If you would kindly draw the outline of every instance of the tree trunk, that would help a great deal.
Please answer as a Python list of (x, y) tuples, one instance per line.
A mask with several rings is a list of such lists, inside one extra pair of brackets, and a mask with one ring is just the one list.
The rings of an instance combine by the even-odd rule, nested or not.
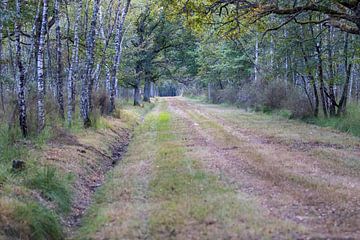
[(39, 133), (44, 129), (45, 125), (45, 108), (44, 104), (45, 92), (44, 67), (44, 55), (45, 37), (47, 25), (48, 4), (48, 0), (43, 0), (43, 9), (41, 27), (39, 43), (37, 61), (37, 123), (38, 133)]
[(139, 85), (141, 84), (136, 83), (134, 87), (134, 106), (140, 106), (141, 104), (141, 100), (140, 100), (141, 98), (140, 91), (140, 87)]
[(323, 69), (323, 63), (321, 55), (321, 42), (316, 44), (316, 49), (318, 61), (317, 67), (318, 71), (318, 76), (320, 84), (320, 93), (322, 104), (323, 112), (325, 117), (328, 117), (327, 104), (326, 99), (324, 78)]
[(124, 24), (128, 11), (130, 3), (130, 0), (127, 0), (124, 7), (123, 6), (120, 22), (118, 22), (118, 27), (116, 32), (115, 41), (115, 53), (113, 67), (111, 72), (110, 93), (110, 107), (109, 112), (112, 113), (115, 109), (116, 88), (117, 70), (119, 67), (121, 59), (121, 53), (122, 49), (121, 47), (123, 36), (123, 28)]
[(92, 106), (91, 97), (92, 92), (93, 76), (92, 77), (94, 62), (94, 56), (95, 38), (97, 17), (99, 9), (99, 4), (100, 0), (95, 0), (94, 2), (93, 11), (89, 33), (87, 33), (86, 54), (86, 75), (82, 80), (81, 103), (81, 113), (83, 121), (85, 127), (90, 127), (91, 125), (90, 114)]
[[(109, 24), (109, 27), (110, 29), (107, 35), (108, 36), (105, 36), (105, 32), (103, 28), (104, 23), (102, 21), (101, 25), (101, 29), (100, 31), (104, 42), (104, 46), (102, 50), (102, 55), (101, 60), (99, 64), (99, 69), (96, 75), (95, 80), (96, 83), (100, 84), (100, 76), (102, 71), (102, 67), (105, 65), (105, 61), (107, 57), (106, 52), (109, 46), (110, 41), (112, 36), (113, 36), (114, 29), (119, 19), (120, 12), (121, 8), (121, 3), (119, 2), (116, 12), (115, 19), (113, 24)], [(108, 9), (109, 12), (106, 14), (110, 14), (111, 17), (111, 9)], [(107, 68), (106, 71), (108, 70)], [(106, 81), (105, 84), (106, 86)]]
[(21, 43), (20, 39), (21, 25), (18, 21), (20, 19), (21, 13), (21, 0), (16, 0), (16, 12), (15, 33), (16, 55), (16, 64), (19, 72), (17, 76), (18, 77), (17, 81), (18, 85), (18, 92), (17, 96), (18, 96), (19, 119), (20, 126), (22, 133), (23, 137), (27, 137), (28, 133), (27, 123), (27, 119), (25, 94), (25, 80), (24, 69), (21, 58)]
[(72, 116), (75, 110), (74, 106), (75, 98), (75, 90), (74, 79), (76, 79), (78, 71), (78, 64), (79, 56), (78, 58), (79, 50), (79, 24), (81, 19), (82, 5), (82, 0), (78, 0), (77, 2), (77, 6), (76, 17), (74, 25), (74, 43), (72, 51), (71, 61), (68, 75), (67, 90), (67, 117), (68, 125), (71, 126), (72, 124)]
[(143, 101), (146, 102), (150, 102), (150, 98), (151, 84), (151, 73), (148, 71), (146, 71), (145, 74), (144, 92), (144, 94)]
[(333, 59), (332, 40), (333, 36), (331, 35), (333, 34), (332, 27), (329, 27), (328, 36), (328, 48), (329, 68), (329, 101), (330, 99), (329, 106), (329, 112), (330, 116), (335, 116), (336, 110), (336, 100), (334, 88), (334, 80), (335, 82), (334, 75)]
[(259, 56), (259, 43), (258, 34), (256, 34), (255, 50), (255, 54), (254, 71), (254, 81), (256, 85), (258, 82), (258, 72)]
[(134, 106), (140, 106), (141, 104), (140, 87), (141, 79), (142, 63), (139, 61), (136, 66), (136, 80), (134, 86)]
[(311, 106), (313, 111), (314, 117), (318, 117), (319, 109), (319, 99), (317, 87), (315, 79), (311, 71), (309, 64), (309, 60), (304, 48), (304, 46), (302, 43), (301, 47), (305, 65), (307, 70), (307, 74), (309, 79), (311, 83), (313, 88), (313, 92), (315, 100), (315, 102), (313, 105), (311, 100), (310, 102)]
[(352, 65), (351, 61), (350, 64), (348, 59), (349, 39), (349, 33), (346, 33), (344, 50), (345, 60), (346, 78), (345, 82), (341, 98), (340, 100), (338, 109), (337, 116), (344, 115), (346, 114), (346, 108), (348, 99), (349, 91), (350, 80), (351, 76), (352, 69)]
[(59, 114), (62, 119), (65, 119), (64, 112), (64, 105), (63, 84), (63, 72), (62, 53), (61, 36), (60, 19), (59, 15), (60, 5), (60, 0), (55, 0), (55, 5), (54, 12), (56, 28), (56, 57), (57, 61), (56, 82), (56, 94)]
[(154, 82), (151, 82), (150, 85), (150, 97), (153, 98), (155, 97), (154, 86)]

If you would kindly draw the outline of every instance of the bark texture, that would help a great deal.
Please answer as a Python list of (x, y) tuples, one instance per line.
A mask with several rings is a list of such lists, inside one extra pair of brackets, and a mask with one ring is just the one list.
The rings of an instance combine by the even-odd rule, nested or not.
[(39, 134), (44, 128), (45, 126), (45, 108), (44, 104), (45, 92), (44, 66), (44, 56), (45, 38), (47, 26), (48, 3), (48, 1), (47, 0), (43, 0), (43, 6), (41, 26), (40, 36), (38, 49), (37, 64), (37, 123), (38, 125), (37, 128)]

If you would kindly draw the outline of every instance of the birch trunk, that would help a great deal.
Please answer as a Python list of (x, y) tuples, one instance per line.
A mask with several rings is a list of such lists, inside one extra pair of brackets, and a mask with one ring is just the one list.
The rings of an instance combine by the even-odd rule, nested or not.
[(64, 113), (64, 105), (63, 84), (63, 72), (62, 53), (61, 34), (60, 19), (59, 14), (60, 4), (59, 0), (55, 0), (55, 5), (54, 12), (55, 16), (56, 32), (56, 59), (57, 63), (56, 76), (56, 94), (58, 106), (59, 115), (63, 120), (65, 118)]
[(91, 126), (90, 114), (91, 108), (91, 96), (93, 80), (93, 75), (92, 77), (94, 62), (94, 52), (96, 27), (98, 11), (99, 11), (99, 4), (100, 0), (95, 0), (94, 2), (93, 11), (90, 28), (89, 33), (87, 33), (86, 54), (86, 70), (85, 77), (82, 81), (81, 104), (80, 109), (81, 107), (81, 113), (83, 121), (85, 127)]
[(43, 6), (41, 26), (40, 36), (39, 43), (37, 61), (37, 115), (38, 133), (39, 133), (44, 129), (45, 125), (45, 108), (44, 104), (45, 92), (44, 67), (44, 57), (45, 37), (47, 25), (48, 4), (48, 0), (43, 0)]
[(74, 107), (75, 97), (74, 78), (76, 78), (78, 71), (78, 64), (79, 56), (78, 58), (79, 50), (79, 24), (81, 19), (82, 5), (82, 0), (78, 0), (77, 3), (78, 4), (76, 13), (76, 17), (74, 25), (74, 45), (72, 51), (71, 61), (69, 69), (67, 87), (67, 117), (68, 125), (71, 126), (72, 124), (72, 120), (73, 116), (72, 116), (75, 110)]
[[(121, 4), (119, 3), (117, 8), (115, 18), (114, 23), (112, 26), (110, 23), (109, 28), (110, 29), (107, 36), (105, 36), (105, 34), (103, 30), (103, 25), (101, 28), (101, 33), (104, 37), (104, 46), (102, 52), (102, 57), (99, 66), (99, 70), (95, 80), (98, 84), (99, 82), (100, 75), (102, 71), (102, 66), (106, 65), (105, 64), (106, 56), (106, 52), (109, 46), (110, 41), (114, 31), (114, 29), (119, 19), (121, 7)], [(111, 16), (111, 11), (109, 12), (110, 16)], [(111, 88), (107, 88), (106, 90), (110, 89)], [(106, 71), (108, 70), (107, 68)], [(106, 85), (106, 81), (105, 84)], [(106, 86), (104, 87), (106, 88)]]
[(16, 0), (16, 12), (15, 33), (16, 55), (16, 64), (18, 69), (17, 80), (18, 85), (17, 89), (19, 116), (19, 121), (21, 130), (24, 137), (27, 137), (28, 133), (27, 123), (27, 119), (25, 94), (25, 81), (24, 68), (22, 62), (21, 55), (21, 43), (20, 39), (21, 25), (19, 21), (21, 14), (21, 0)]
[(124, 29), (123, 31), (123, 29), (125, 21), (128, 11), (130, 3), (130, 0), (127, 0), (124, 7), (123, 6), (120, 22), (118, 23), (118, 27), (116, 32), (115, 41), (115, 51), (114, 62), (111, 74), (110, 91), (110, 107), (109, 112), (112, 113), (115, 109), (116, 88), (117, 70), (119, 67), (121, 59), (121, 47), (123, 36)]

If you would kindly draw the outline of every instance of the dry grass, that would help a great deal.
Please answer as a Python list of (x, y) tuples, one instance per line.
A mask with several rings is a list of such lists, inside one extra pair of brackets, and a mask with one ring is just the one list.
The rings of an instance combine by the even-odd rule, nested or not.
[(205, 239), (250, 238), (270, 238), (276, 236), (282, 236), (282, 238), (289, 238), (298, 231), (287, 223), (278, 221), (264, 214), (254, 199), (248, 198), (246, 194), (241, 194), (235, 191), (231, 185), (219, 180), (217, 176), (207, 172), (203, 167), (201, 161), (192, 157), (193, 148), (189, 142), (189, 129), (178, 115), (169, 112), (166, 103), (161, 103), (153, 112), (146, 117), (144, 123), (137, 131), (128, 153), (122, 164), (109, 174), (107, 183), (99, 191), (98, 196), (87, 217), (85, 224), (78, 234), (78, 238), (89, 239)]
[(259, 196), (261, 203), (274, 214), (280, 217), (290, 219), (295, 222), (304, 224), (311, 236), (337, 236), (342, 237), (357, 236), (359, 223), (358, 218), (360, 213), (355, 210), (359, 199), (360, 183), (355, 171), (359, 157), (358, 142), (357, 138), (335, 131), (304, 124), (294, 121), (289, 121), (265, 115), (250, 113), (234, 108), (203, 104), (177, 100), (172, 102), (173, 108), (187, 120), (189, 124), (197, 129), (195, 146), (201, 146), (207, 155), (204, 159), (212, 171), (216, 173), (228, 182), (233, 183), (243, 191)]

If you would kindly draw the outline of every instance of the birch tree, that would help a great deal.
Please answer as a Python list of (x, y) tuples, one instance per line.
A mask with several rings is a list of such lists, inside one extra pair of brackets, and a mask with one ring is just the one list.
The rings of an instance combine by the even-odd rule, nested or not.
[(22, 1), (20, 0), (16, 0), (16, 9), (15, 32), (16, 55), (16, 63), (18, 70), (17, 78), (18, 88), (17, 86), (18, 95), (17, 93), (18, 98), (19, 120), (21, 130), (24, 137), (27, 137), (28, 133), (27, 120), (27, 112), (26, 114), (27, 108), (25, 98), (25, 80), (24, 69), (22, 61), (22, 55), (20, 35), (21, 29), (20, 16), (21, 18), (21, 11)]
[(79, 57), (79, 40), (80, 42), (79, 33), (79, 24), (81, 19), (82, 5), (82, 0), (78, 0), (77, 2), (77, 6), (76, 15), (74, 26), (74, 43), (72, 51), (71, 61), (68, 74), (67, 91), (67, 117), (68, 125), (70, 126), (72, 125), (73, 115), (74, 110), (75, 112), (74, 106), (75, 96), (75, 92), (74, 79), (76, 79), (78, 71)]
[(60, 10), (60, 0), (55, 0), (54, 14), (56, 27), (56, 58), (57, 62), (56, 67), (57, 65), (56, 74), (56, 94), (58, 106), (59, 115), (63, 120), (65, 118), (64, 113), (64, 105), (63, 84), (63, 69), (62, 54), (61, 35), (60, 18), (59, 14)]
[(111, 74), (110, 91), (110, 108), (109, 113), (113, 112), (115, 109), (116, 86), (117, 72), (120, 64), (121, 58), (121, 45), (123, 37), (124, 25), (125, 21), (128, 11), (130, 3), (130, 0), (127, 0), (124, 7), (123, 8), (121, 16), (120, 22), (118, 22), (118, 25), (115, 38), (115, 52), (114, 61)]
[(93, 77), (94, 57), (95, 38), (96, 30), (97, 18), (99, 10), (99, 4), (100, 0), (94, 0), (93, 12), (89, 32), (87, 33), (86, 48), (86, 70), (85, 77), (82, 81), (81, 100), (81, 113), (83, 121), (85, 127), (89, 127), (91, 125), (90, 114), (92, 106), (92, 100), (91, 102), (93, 82), (94, 81)]
[(45, 92), (44, 65), (44, 54), (45, 40), (45, 36), (47, 29), (47, 22), (48, 6), (48, 2), (47, 0), (43, 0), (43, 6), (41, 26), (39, 42), (37, 60), (37, 121), (38, 127), (37, 125), (38, 133), (39, 133), (44, 129), (45, 125), (45, 108), (44, 104)]

